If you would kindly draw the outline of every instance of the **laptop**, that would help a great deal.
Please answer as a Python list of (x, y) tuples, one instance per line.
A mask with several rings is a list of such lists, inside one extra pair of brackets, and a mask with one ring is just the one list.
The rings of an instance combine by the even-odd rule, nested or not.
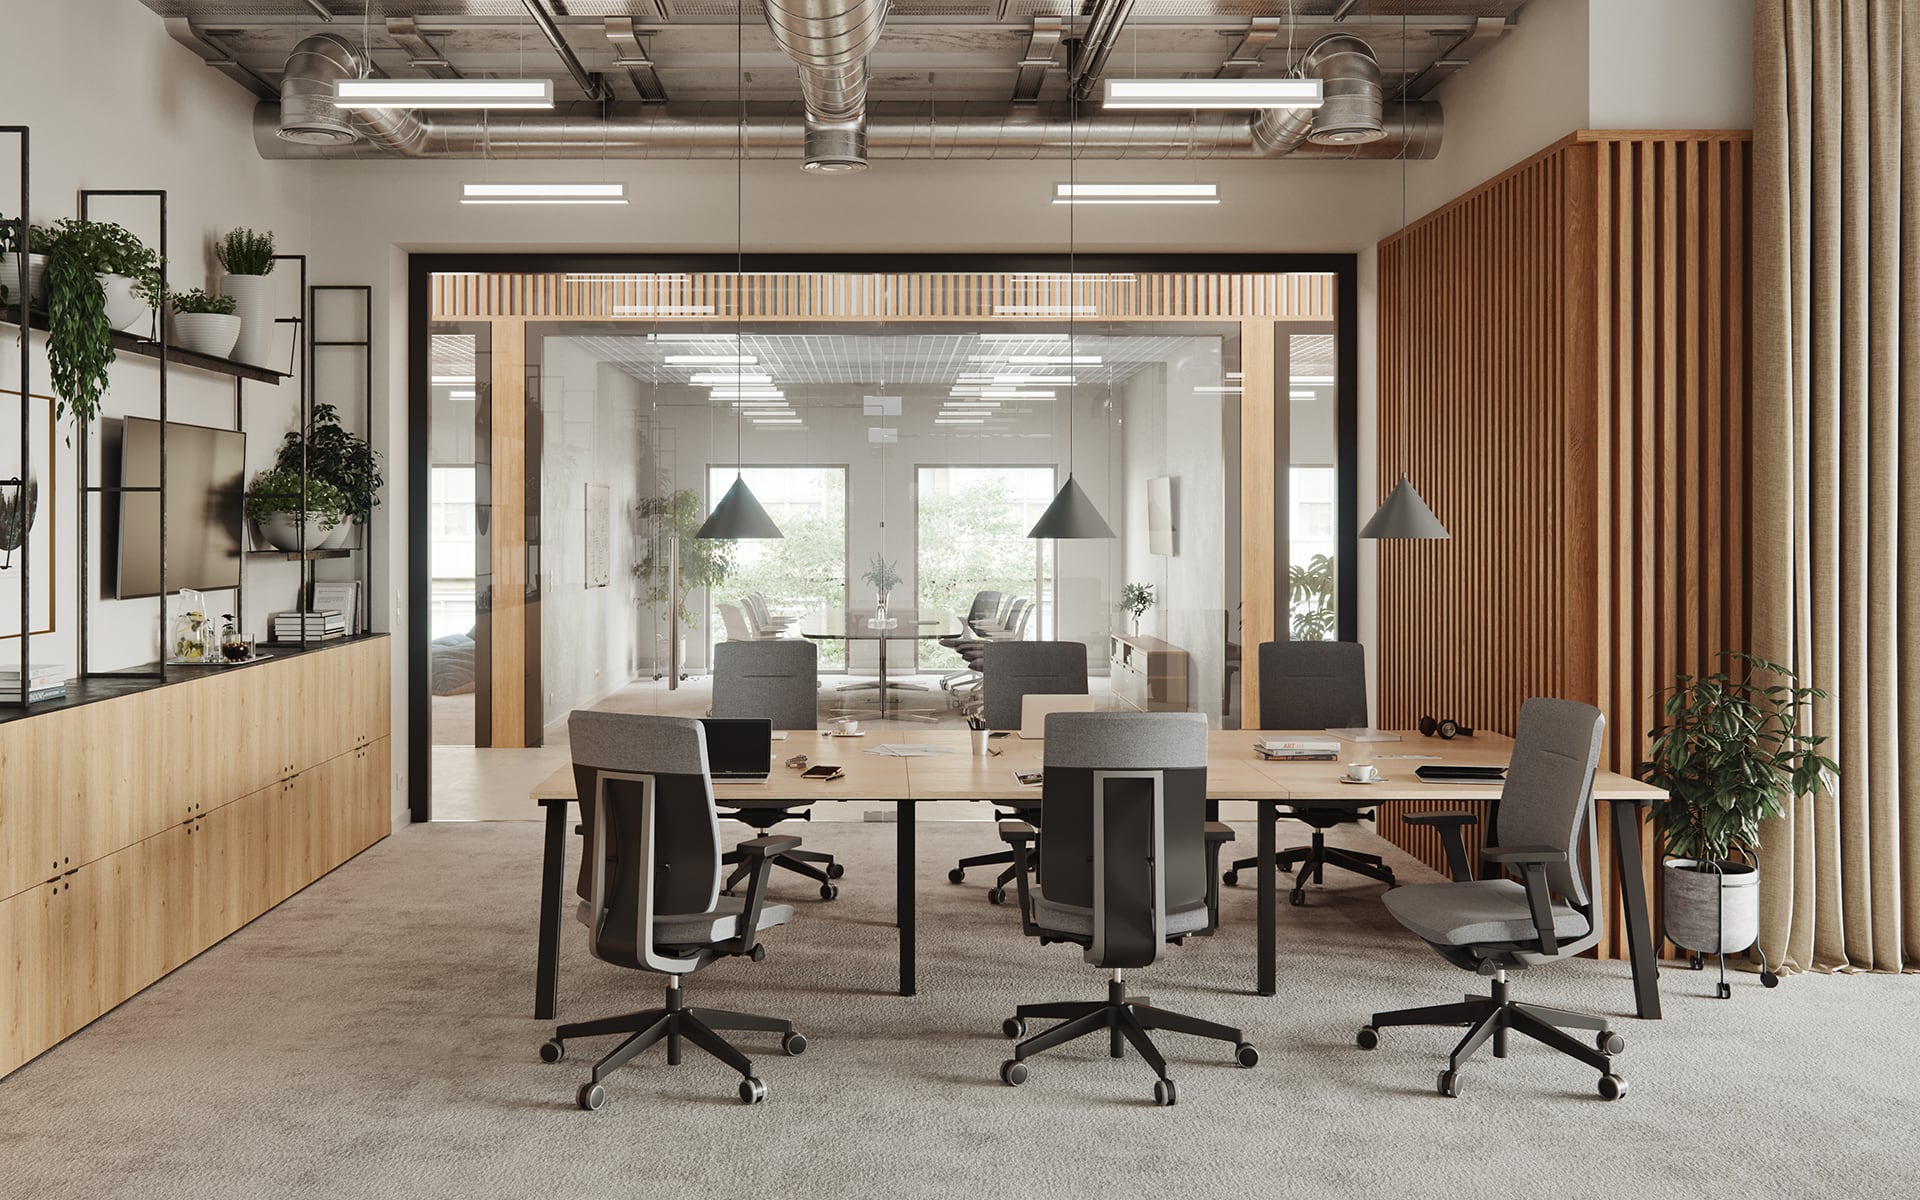
[(1018, 736), (1027, 739), (1043, 739), (1046, 715), (1057, 712), (1094, 712), (1094, 700), (1090, 694), (1027, 694), (1022, 699), (1022, 718)]
[(717, 783), (764, 783), (769, 779), (772, 751), (772, 723), (770, 719), (737, 719), (703, 718), (710, 778)]

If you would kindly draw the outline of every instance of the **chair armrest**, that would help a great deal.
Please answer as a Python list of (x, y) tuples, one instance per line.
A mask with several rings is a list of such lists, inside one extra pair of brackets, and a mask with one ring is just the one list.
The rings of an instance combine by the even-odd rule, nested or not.
[(1566, 851), (1544, 846), (1495, 847), (1483, 851), (1483, 861), (1502, 866), (1520, 866), (1531, 918), (1538, 936), (1540, 952), (1549, 956), (1558, 954), (1557, 938), (1554, 927), (1546, 869), (1547, 865), (1565, 863), (1568, 858)]
[(1204, 827), (1204, 842), (1207, 865), (1206, 905), (1208, 914), (1208, 924), (1200, 933), (1204, 936), (1210, 936), (1219, 928), (1219, 894), (1220, 878), (1219, 859), (1221, 846), (1236, 840), (1235, 830), (1224, 822), (1208, 821)]
[(1485, 847), (1480, 856), (1486, 861), (1502, 865), (1533, 865), (1562, 864), (1568, 861), (1567, 851), (1545, 846), (1524, 845), (1507, 847)]
[(789, 835), (768, 835), (741, 842), (735, 848), (747, 857), (772, 857), (798, 849), (802, 844), (800, 837)]
[(1210, 821), (1205, 823), (1204, 834), (1207, 844), (1211, 846), (1236, 840), (1236, 834), (1232, 827), (1224, 822)]
[(717, 944), (714, 948), (718, 953), (753, 957), (758, 949), (757, 937), (758, 923), (770, 877), (773, 857), (800, 847), (801, 839), (788, 835), (771, 835), (744, 841), (737, 846), (744, 860), (752, 864), (748, 877), (748, 887), (738, 925), (739, 935)]
[(1477, 814), (1466, 812), (1405, 813), (1401, 819), (1407, 824), (1438, 829), (1448, 861), (1450, 874), (1456, 882), (1472, 881), (1476, 876), (1465, 852), (1465, 844), (1462, 828), (1480, 823)]
[(1029, 847), (1038, 833), (1036, 827), (1024, 821), (1016, 820), (1001, 820), (998, 825), (998, 834), (1002, 841), (1016, 848)]

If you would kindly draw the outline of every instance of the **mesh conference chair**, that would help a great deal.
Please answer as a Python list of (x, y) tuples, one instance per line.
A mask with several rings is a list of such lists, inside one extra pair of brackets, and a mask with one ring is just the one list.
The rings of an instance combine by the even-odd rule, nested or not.
[(750, 627), (738, 606), (727, 603), (718, 603), (717, 607), (721, 614), (724, 628), (729, 642), (744, 642), (758, 640), (770, 640), (778, 634), (763, 634)]
[[(818, 697), (817, 646), (808, 640), (784, 639), (719, 643), (714, 649), (712, 716), (719, 718), (769, 718), (775, 730), (816, 730)], [(763, 832), (784, 820), (811, 818), (806, 802), (746, 799), (728, 795), (719, 800), (727, 815)], [(819, 882), (821, 899), (830, 900), (838, 896), (834, 880), (844, 876), (844, 869), (830, 854), (792, 850), (776, 856), (774, 865)], [(752, 870), (751, 858), (730, 852), (725, 861), (737, 865), (723, 888), (728, 894)]]
[(985, 648), (995, 642), (1022, 641), (1037, 606), (1025, 598), (1016, 598), (1009, 605), (1002, 623), (980, 627), (978, 637), (962, 640), (954, 647), (966, 662), (973, 676), (971, 682), (957, 683), (949, 688), (961, 703), (978, 702), (984, 670)]
[[(982, 647), (982, 715), (989, 729), (1014, 730), (1021, 726), (1023, 702), (1025, 695), (1088, 694), (1087, 649), (1082, 642), (1011, 642), (991, 642)], [(969, 867), (1007, 864), (988, 894), (989, 903), (1003, 904), (1008, 887), (1029, 855), (1016, 849), (962, 858), (949, 873), (950, 883), (961, 884)], [(996, 820), (1016, 820), (1039, 825), (1040, 803), (1013, 803), (1008, 810), (996, 810)]]
[[(1312, 730), (1368, 725), (1364, 649), (1359, 643), (1300, 641), (1262, 643), (1259, 648), (1261, 730)], [(1376, 818), (1374, 808), (1291, 806), (1285, 814), (1312, 827), (1311, 844), (1284, 849), (1275, 859), (1279, 870), (1299, 869), (1289, 899), (1294, 906), (1305, 904), (1307, 882), (1322, 883), (1325, 866), (1331, 865), (1393, 885), (1395, 876), (1380, 856), (1328, 846), (1325, 842), (1325, 829)], [(1258, 858), (1236, 860), (1223, 879), (1230, 886), (1236, 883), (1239, 871), (1257, 866)]]
[[(1605, 719), (1595, 707), (1570, 701), (1534, 698), (1523, 705), (1507, 777), (1489, 826), (1480, 878), (1398, 888), (1384, 896), (1390, 914), (1454, 965), (1492, 977), (1491, 995), (1462, 1002), (1376, 1013), (1355, 1038), (1361, 1049), (1375, 1049), (1382, 1027), (1415, 1025), (1468, 1026), (1437, 1081), (1442, 1095), (1458, 1096), (1462, 1064), (1491, 1039), (1494, 1057), (1506, 1057), (1509, 1031), (1518, 1032), (1599, 1070), (1598, 1093), (1610, 1101), (1626, 1094), (1627, 1082), (1613, 1071), (1612, 1059), (1625, 1045), (1603, 1017), (1510, 1000), (1506, 972), (1570, 958), (1596, 945), (1600, 933), (1594, 892), (1599, 866), (1592, 793)], [(1424, 814), (1425, 823), (1441, 828), (1453, 863), (1466, 863), (1459, 826), (1475, 822), (1471, 814)], [(1592, 1033), (1591, 1043), (1574, 1038), (1567, 1028)]]
[[(1231, 1043), (1239, 1066), (1254, 1067), (1259, 1055), (1238, 1029), (1153, 1007), (1126, 994), (1125, 970), (1159, 963), (1167, 942), (1202, 932), (1209, 926), (1205, 806), (1208, 727), (1203, 713), (1058, 713), (1047, 717), (1043, 793), (1046, 837), (1041, 854), (1043, 875), (1036, 888), (1023, 868), (1018, 877), (1023, 930), (1042, 941), (1082, 945), (1086, 962), (1111, 971), (1106, 1000), (1021, 1005), (1002, 1027), (1009, 1037), (1021, 1039), (1002, 1068), (1002, 1081), (1016, 1086), (1027, 1080), (1027, 1059), (1049, 1048), (1105, 1031), (1111, 1056), (1119, 1058), (1129, 1042), (1156, 1072), (1155, 1102), (1171, 1106), (1178, 1095), (1150, 1031), (1167, 1030)], [(1056, 1019), (1059, 1023), (1029, 1038), (1029, 1019)]]
[(741, 844), (753, 864), (752, 881), (743, 900), (719, 896), (720, 841), (702, 726), (695, 720), (635, 714), (577, 711), (569, 717), (569, 733), (586, 837), (579, 881), (580, 919), (588, 927), (592, 955), (615, 965), (667, 976), (664, 1007), (559, 1027), (539, 1053), (549, 1064), (564, 1060), (567, 1040), (621, 1033), (630, 1035), (597, 1063), (575, 1097), (581, 1107), (593, 1111), (605, 1102), (604, 1078), (648, 1047), (665, 1039), (669, 1064), (678, 1065), (686, 1041), (739, 1072), (741, 1101), (758, 1104), (767, 1094), (749, 1058), (715, 1031), (729, 1030), (777, 1033), (786, 1055), (803, 1053), (807, 1040), (782, 1019), (684, 1006), (679, 979), (725, 957), (763, 958), (757, 934), (791, 920), (792, 906), (763, 903), (772, 857), (800, 845), (796, 837), (763, 837)]
[[(963, 630), (957, 633), (945, 635), (938, 639), (939, 644), (958, 653), (961, 643), (980, 639), (979, 630), (985, 623), (993, 621), (998, 613), (1002, 593), (984, 590), (976, 593), (965, 618)], [(939, 680), (941, 688), (950, 688), (955, 681), (977, 678), (977, 673), (970, 667), (947, 673)]]

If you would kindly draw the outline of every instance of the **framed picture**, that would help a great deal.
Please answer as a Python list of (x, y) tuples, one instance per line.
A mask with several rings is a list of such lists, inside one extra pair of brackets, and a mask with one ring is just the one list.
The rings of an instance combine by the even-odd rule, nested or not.
[[(30, 395), (31, 444), (23, 464), (18, 434), (22, 401), (19, 392), (0, 389), (0, 480), (22, 480), (18, 485), (0, 484), (0, 641), (18, 638), (23, 627), (33, 634), (47, 634), (55, 629), (55, 577), (57, 565), (57, 518), (59, 491), (55, 474), (56, 433), (52, 418), (53, 398), (38, 394)], [(20, 585), (24, 574), (30, 587), (29, 611), (22, 620)]]
[(585, 484), (585, 587), (590, 588), (603, 588), (610, 586), (611, 556), (610, 525), (610, 489), (608, 485)]

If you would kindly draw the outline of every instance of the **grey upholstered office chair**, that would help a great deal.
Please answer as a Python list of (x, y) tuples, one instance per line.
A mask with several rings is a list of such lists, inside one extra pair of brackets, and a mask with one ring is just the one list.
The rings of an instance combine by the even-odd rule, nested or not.
[(778, 1033), (786, 1055), (800, 1054), (807, 1042), (785, 1019), (684, 1007), (679, 979), (727, 956), (763, 957), (757, 934), (791, 919), (792, 906), (763, 903), (771, 856), (798, 847), (797, 837), (763, 837), (741, 844), (754, 866), (744, 900), (719, 896), (720, 843), (703, 728), (697, 720), (624, 713), (576, 711), (569, 718), (570, 742), (586, 837), (579, 882), (580, 918), (589, 930), (591, 953), (608, 963), (667, 976), (664, 1007), (609, 1018), (561, 1025), (539, 1053), (549, 1064), (563, 1060), (568, 1039), (623, 1033), (630, 1035), (597, 1063), (575, 1097), (582, 1109), (597, 1109), (605, 1102), (604, 1078), (643, 1050), (666, 1039), (669, 1064), (678, 1064), (684, 1039), (741, 1073), (740, 1097), (755, 1104), (767, 1095), (750, 1059), (717, 1033), (717, 1029)]
[[(1026, 695), (1083, 694), (1088, 693), (1087, 652), (1083, 642), (989, 642), (982, 647), (982, 716), (990, 729), (1015, 730), (1021, 726), (1023, 702)], [(989, 903), (1001, 904), (1026, 855), (1016, 849), (962, 858), (949, 874), (950, 883), (961, 884), (969, 867), (1007, 864), (988, 894)], [(1010, 804), (1006, 811), (996, 811), (996, 818), (1039, 825), (1040, 805), (1036, 802)]]
[[(1261, 730), (1320, 730), (1329, 728), (1364, 727), (1369, 723), (1363, 646), (1348, 642), (1291, 641), (1261, 643), (1258, 652)], [(1283, 814), (1311, 826), (1311, 845), (1291, 847), (1277, 854), (1278, 870), (1299, 869), (1289, 898), (1293, 905), (1305, 904), (1307, 882), (1322, 883), (1325, 866), (1331, 865), (1393, 885), (1394, 874), (1380, 856), (1325, 845), (1325, 830), (1343, 824), (1374, 820), (1376, 811), (1370, 807), (1337, 806), (1317, 807), (1309, 804), (1289, 806)], [(1236, 884), (1239, 871), (1257, 866), (1257, 858), (1237, 859), (1223, 878), (1228, 885)]]
[[(1112, 1057), (1122, 1057), (1122, 1040), (1132, 1044), (1158, 1075), (1153, 1097), (1161, 1106), (1176, 1103), (1177, 1092), (1150, 1031), (1169, 1030), (1232, 1043), (1237, 1064), (1251, 1068), (1259, 1056), (1238, 1029), (1157, 1008), (1126, 994), (1125, 970), (1159, 963), (1167, 943), (1201, 932), (1209, 926), (1205, 807), (1208, 724), (1200, 713), (1055, 713), (1047, 716), (1042, 799), (1046, 831), (1037, 890), (1023, 868), (1018, 877), (1023, 930), (1043, 941), (1081, 945), (1088, 963), (1111, 970), (1105, 1001), (1021, 1005), (1002, 1027), (1007, 1036), (1022, 1039), (1002, 1068), (1002, 1081), (1017, 1086), (1027, 1079), (1026, 1058), (1090, 1034), (1107, 1033)], [(1059, 1023), (1029, 1038), (1028, 1019), (1056, 1019)]]
[[(1376, 1048), (1382, 1027), (1415, 1025), (1469, 1026), (1437, 1080), (1442, 1095), (1458, 1096), (1462, 1063), (1491, 1039), (1495, 1057), (1506, 1057), (1508, 1031), (1516, 1031), (1600, 1070), (1599, 1094), (1610, 1101), (1626, 1094), (1627, 1082), (1613, 1071), (1612, 1060), (1625, 1046), (1604, 1017), (1511, 1001), (1506, 972), (1570, 958), (1598, 943), (1595, 889), (1599, 868), (1592, 789), (1601, 749), (1604, 719), (1597, 708), (1572, 701), (1534, 698), (1523, 705), (1507, 777), (1489, 825), (1480, 878), (1398, 888), (1385, 894), (1385, 904), (1394, 918), (1455, 965), (1493, 978), (1490, 995), (1453, 1003), (1374, 1014), (1355, 1039), (1362, 1049)], [(1459, 826), (1475, 822), (1471, 814), (1424, 814), (1406, 819), (1441, 827), (1452, 862), (1466, 862)], [(1590, 1044), (1565, 1033), (1570, 1027), (1594, 1034)]]
[[(714, 647), (712, 715), (717, 718), (766, 718), (776, 730), (816, 730), (818, 689), (817, 646), (809, 640), (785, 639), (720, 643)], [(727, 796), (720, 801), (726, 815), (764, 832), (786, 819), (810, 820), (810, 806), (805, 803)], [(837, 896), (837, 887), (832, 881), (844, 876), (844, 868), (829, 854), (795, 850), (776, 856), (774, 865), (819, 882), (821, 899), (830, 900)], [(725, 862), (738, 865), (724, 883), (728, 894), (753, 867), (749, 858), (729, 853)]]

